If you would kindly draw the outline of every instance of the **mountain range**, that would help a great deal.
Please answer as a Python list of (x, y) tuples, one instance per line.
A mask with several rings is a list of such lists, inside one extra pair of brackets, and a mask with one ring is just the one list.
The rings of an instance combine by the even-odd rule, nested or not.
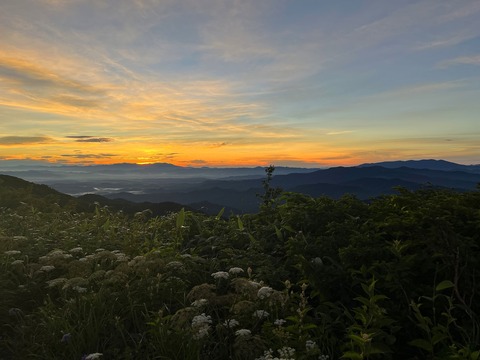
[[(39, 183), (46, 184), (59, 191), (85, 199), (86, 193), (91, 200), (96, 195), (96, 201), (105, 203), (109, 201), (113, 204), (126, 206), (126, 201), (139, 204), (143, 203), (144, 208), (151, 208), (154, 203), (176, 203), (209, 213), (217, 213), (222, 208), (235, 213), (254, 212), (258, 210), (260, 199), (258, 195), (263, 193), (262, 182), (265, 178), (265, 169), (261, 167), (249, 168), (203, 168), (181, 167), (170, 164), (156, 164), (148, 165), (126, 164), (83, 166), (60, 165), (51, 166), (39, 162), (28, 166), (10, 162), (6, 167), (0, 160), (0, 173), (11, 175)], [(287, 191), (301, 193), (313, 196), (326, 196), (337, 198), (345, 194), (351, 194), (363, 200), (395, 192), (395, 187), (403, 187), (410, 190), (416, 190), (423, 187), (449, 188), (458, 191), (467, 191), (474, 190), (480, 182), (480, 165), (463, 165), (441, 160), (411, 160), (383, 162), (349, 167), (335, 167), (324, 169), (295, 168), (281, 167), (276, 168), (270, 185)]]

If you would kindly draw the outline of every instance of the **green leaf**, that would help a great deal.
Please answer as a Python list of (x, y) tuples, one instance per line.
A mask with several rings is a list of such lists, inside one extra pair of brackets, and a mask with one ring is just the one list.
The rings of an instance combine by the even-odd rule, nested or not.
[(242, 221), (240, 217), (241, 216), (237, 216), (237, 222), (238, 228), (241, 232), (242, 231), (244, 230), (244, 226)]
[(424, 339), (416, 339), (409, 342), (410, 345), (420, 348), (427, 351), (431, 353), (433, 352), (433, 348), (432, 344)]
[(358, 360), (362, 360), (363, 358), (363, 356), (362, 355), (352, 351), (348, 351), (344, 353), (341, 358), (347, 359)]
[(451, 288), (455, 286), (452, 281), (448, 280), (445, 280), (441, 282), (436, 286), (436, 291), (441, 291), (445, 289)]
[(176, 228), (179, 229), (183, 226), (184, 226), (185, 220), (185, 210), (183, 207), (178, 213), (176, 219)]
[(218, 220), (221, 218), (225, 210), (225, 208), (223, 207), (216, 216), (215, 219)]

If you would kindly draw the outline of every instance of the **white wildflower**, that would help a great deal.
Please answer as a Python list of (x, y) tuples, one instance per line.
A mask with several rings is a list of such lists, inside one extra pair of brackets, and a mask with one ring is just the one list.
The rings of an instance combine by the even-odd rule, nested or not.
[(72, 289), (77, 292), (79, 293), (83, 293), (87, 292), (87, 288), (79, 286), (74, 286)]
[(16, 255), (21, 254), (21, 251), (17, 250), (8, 250), (10, 251), (6, 251), (3, 253), (9, 256), (12, 256)]
[(190, 306), (197, 307), (202, 307), (207, 305), (209, 300), (201, 298), (203, 299), (200, 299), (196, 300), (190, 304), (192, 305)]
[(253, 316), (258, 318), (261, 319), (265, 318), (269, 316), (269, 313), (267, 311), (263, 310), (256, 310), (253, 314)]
[(14, 260), (11, 264), (13, 266), (20, 265), (18, 264), (23, 264), (24, 262), (24, 260), (22, 260), (16, 259), (18, 260)]
[(182, 270), (184, 267), (183, 263), (179, 261), (171, 261), (165, 266), (168, 268), (174, 270)]
[(203, 325), (207, 324), (207, 325), (212, 323), (211, 317), (209, 314), (208, 316), (204, 313), (203, 313), (200, 315), (195, 316), (192, 320), (192, 327), (200, 326)]
[(274, 325), (279, 326), (281, 326), (286, 323), (286, 320), (282, 319), (278, 319), (274, 321)]
[(106, 250), (103, 248), (98, 248), (94, 251), (97, 252), (101, 252)]
[(210, 327), (209, 325), (205, 325), (200, 328), (197, 329), (195, 334), (193, 336), (194, 339), (198, 340), (208, 335), (208, 331), (209, 331)]
[(305, 346), (307, 351), (309, 351), (314, 350), (316, 346), (316, 342), (311, 340), (307, 340)]
[(93, 353), (88, 355), (85, 358), (85, 360), (92, 360), (99, 359), (101, 355), (102, 356), (104, 355), (101, 353)]
[(318, 359), (321, 360), (329, 360), (329, 355), (320, 355)]
[(295, 349), (290, 347), (283, 347), (280, 349), (278, 349), (278, 352), (281, 357), (285, 359), (293, 359), (293, 358), (295, 354)]
[(224, 321), (223, 325), (229, 328), (231, 328), (235, 327), (239, 325), (239, 322), (237, 320), (233, 319), (228, 319)]
[(229, 277), (229, 273), (224, 271), (217, 271), (219, 272), (212, 273), (211, 276), (215, 279), (221, 279), (219, 278), (228, 279)]
[(54, 279), (47, 281), (48, 287), (53, 287), (61, 285), (62, 285), (68, 280), (65, 278), (57, 278), (55, 279)]
[(235, 332), (236, 337), (237, 336), (249, 336), (251, 335), (251, 331), (247, 329), (240, 329)]
[(239, 274), (244, 272), (244, 270), (242, 268), (238, 267), (233, 267), (231, 268), (230, 268), (228, 272), (233, 275)]
[(259, 289), (257, 293), (258, 298), (263, 299), (270, 297), (273, 292), (273, 290), (271, 287), (265, 286)]
[(77, 247), (70, 249), (69, 252), (74, 253), (79, 253), (83, 252), (83, 251), (82, 247)]
[(208, 333), (208, 332), (210, 328), (210, 324), (212, 323), (211, 317), (209, 314), (208, 316), (203, 313), (200, 315), (195, 316), (192, 320), (192, 328), (195, 332), (193, 336), (197, 340), (202, 338), (209, 334)]
[(55, 266), (49, 265), (45, 265), (43, 266), (38, 270), (40, 271), (49, 272), (54, 270), (55, 268)]

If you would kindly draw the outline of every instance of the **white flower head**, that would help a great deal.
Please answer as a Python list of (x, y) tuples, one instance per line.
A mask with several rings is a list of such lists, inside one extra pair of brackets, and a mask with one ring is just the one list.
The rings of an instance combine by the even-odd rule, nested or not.
[(233, 275), (239, 274), (244, 272), (244, 270), (242, 268), (238, 267), (233, 267), (231, 268), (230, 268), (228, 272)]
[(316, 342), (311, 340), (307, 340), (305, 346), (307, 351), (309, 351), (314, 350), (316, 346)]
[(88, 355), (83, 359), (88, 360), (92, 360), (99, 359), (101, 355), (102, 357), (103, 355), (104, 354), (96, 352), (98, 353), (92, 353)]
[(38, 270), (40, 271), (49, 272), (54, 270), (55, 268), (55, 266), (49, 265), (45, 265), (43, 266)]
[(203, 299), (200, 299), (196, 300), (190, 304), (192, 305), (190, 306), (197, 307), (202, 307), (207, 305), (209, 300), (201, 298)]
[(224, 279), (228, 279), (229, 277), (229, 273), (224, 271), (217, 271), (219, 272), (212, 273), (211, 276), (215, 279), (219, 279), (223, 278)]
[(254, 317), (261, 319), (267, 318), (270, 314), (265, 310), (256, 310), (253, 314)]
[(235, 332), (236, 337), (237, 336), (249, 336), (251, 335), (251, 331), (247, 329), (240, 329)]
[(257, 293), (258, 298), (263, 299), (270, 297), (273, 292), (273, 290), (271, 287), (265, 286), (259, 289)]
[(203, 313), (200, 315), (195, 316), (192, 320), (192, 327), (194, 327), (212, 323), (211, 316), (204, 313)]
[(293, 358), (295, 354), (295, 349), (290, 347), (283, 347), (280, 349), (278, 349), (278, 352), (281, 357), (281, 358), (288, 359), (293, 359)]
[(284, 319), (278, 319), (274, 321), (274, 325), (279, 326), (281, 326), (286, 323), (286, 320)]
[(223, 325), (229, 328), (232, 328), (238, 326), (239, 324), (239, 322), (237, 320), (233, 319), (228, 319), (226, 320), (225, 320), (223, 324), (225, 324)]

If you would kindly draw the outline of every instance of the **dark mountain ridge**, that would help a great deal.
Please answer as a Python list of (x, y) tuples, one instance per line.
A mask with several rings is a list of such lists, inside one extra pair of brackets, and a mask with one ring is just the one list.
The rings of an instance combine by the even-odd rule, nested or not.
[[(60, 192), (46, 185), (33, 183), (16, 177), (0, 174), (0, 207), (15, 209), (20, 206), (27, 205), (46, 211), (51, 210), (56, 207), (60, 207), (71, 210), (83, 212), (89, 212), (94, 211), (97, 205), (106, 206), (115, 211), (120, 211), (130, 215), (146, 210), (150, 211), (152, 216), (164, 215), (170, 212), (176, 212), (185, 206), (177, 203), (169, 202), (160, 202), (156, 203), (144, 202), (131, 202), (124, 199), (109, 199), (102, 196), (91, 194), (78, 197), (71, 196)], [(188, 211), (194, 209), (187, 207)]]

